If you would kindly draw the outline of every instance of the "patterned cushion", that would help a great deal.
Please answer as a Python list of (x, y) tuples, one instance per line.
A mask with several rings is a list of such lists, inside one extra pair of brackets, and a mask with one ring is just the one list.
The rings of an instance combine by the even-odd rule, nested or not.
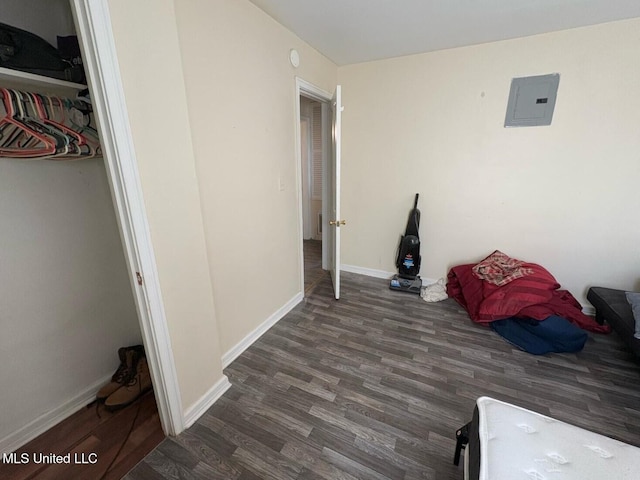
[(512, 258), (497, 250), (473, 267), (472, 270), (476, 277), (498, 286), (502, 286), (516, 279), (533, 273), (533, 269), (524, 267), (522, 261)]

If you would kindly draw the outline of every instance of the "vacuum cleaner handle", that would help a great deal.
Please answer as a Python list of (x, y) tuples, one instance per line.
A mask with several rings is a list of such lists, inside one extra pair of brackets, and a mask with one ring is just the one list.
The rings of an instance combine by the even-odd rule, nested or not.
[(419, 196), (417, 192), (415, 196), (414, 207), (410, 212), (405, 231), (405, 236), (412, 235), (418, 237), (419, 233), (418, 234), (420, 219), (420, 212), (417, 207)]

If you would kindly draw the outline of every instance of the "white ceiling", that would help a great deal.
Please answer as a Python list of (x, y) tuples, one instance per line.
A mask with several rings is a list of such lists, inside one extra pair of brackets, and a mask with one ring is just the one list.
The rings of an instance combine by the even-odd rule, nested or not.
[(250, 0), (257, 6), (337, 64), (343, 65), (513, 38), (590, 25), (640, 16), (640, 0)]

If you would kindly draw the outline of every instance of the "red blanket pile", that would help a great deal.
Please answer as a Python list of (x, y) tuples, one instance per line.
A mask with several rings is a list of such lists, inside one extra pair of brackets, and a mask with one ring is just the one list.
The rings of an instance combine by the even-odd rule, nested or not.
[(559, 289), (560, 285), (550, 273), (541, 266), (533, 263), (519, 262), (518, 266), (527, 271), (524, 275), (499, 285), (480, 278), (473, 270), (475, 264), (460, 265), (452, 268), (448, 274), (447, 293), (466, 309), (473, 321), (484, 324), (497, 320), (513, 317), (543, 320), (552, 315), (558, 315), (586, 330), (601, 333), (610, 333), (609, 325), (600, 325), (592, 318), (582, 313), (582, 307), (569, 291)]

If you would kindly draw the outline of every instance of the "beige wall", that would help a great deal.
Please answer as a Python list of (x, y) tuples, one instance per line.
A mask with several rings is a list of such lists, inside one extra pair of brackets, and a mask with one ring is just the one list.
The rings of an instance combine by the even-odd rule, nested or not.
[[(394, 253), (415, 193), (421, 193), (422, 276), (436, 279), (445, 276), (449, 267), (459, 263), (478, 260), (496, 249), (545, 266), (584, 303), (585, 288), (593, 284), (624, 288), (640, 288), (640, 222), (636, 221), (640, 210), (640, 88), (640, 19), (339, 68), (339, 81), (343, 86), (345, 110), (343, 120), (343, 215), (350, 223), (343, 235), (343, 263), (377, 270), (394, 271)], [(553, 125), (545, 127), (503, 129), (511, 78), (558, 72), (561, 76)]]
[(146, 0), (142, 1), (110, 0), (109, 4), (115, 40), (145, 202), (177, 372), (183, 406), (186, 410), (196, 402), (222, 377), (220, 352), (201, 210), (182, 71), (173, 0)]
[[(335, 87), (337, 67), (246, 0), (175, 0), (176, 14), (202, 207), (222, 352), (226, 353), (301, 291), (298, 234), (298, 200), (296, 196), (295, 99), (295, 75), (327, 91)], [(299, 69), (292, 68), (288, 60), (290, 48), (299, 49), (301, 60)], [(279, 178), (284, 182), (284, 191), (279, 190)]]

